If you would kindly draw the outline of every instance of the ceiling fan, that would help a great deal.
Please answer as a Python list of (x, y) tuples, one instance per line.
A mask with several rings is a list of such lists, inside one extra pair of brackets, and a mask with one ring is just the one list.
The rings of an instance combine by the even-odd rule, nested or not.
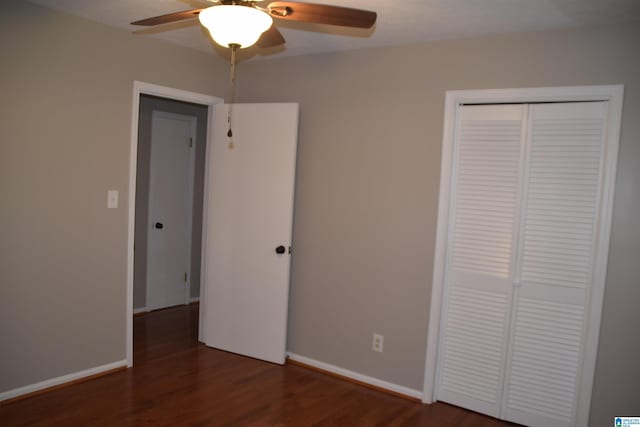
[(132, 22), (131, 25), (154, 26), (199, 17), (200, 21), (209, 31), (214, 41), (225, 48), (246, 48), (255, 44), (263, 48), (275, 47), (286, 43), (280, 31), (273, 25), (273, 18), (284, 20), (314, 23), (359, 28), (371, 28), (375, 23), (378, 14), (371, 11), (335, 6), (307, 3), (284, 1), (275, 1), (268, 3), (265, 7), (259, 6), (264, 0), (206, 0), (216, 4), (209, 7), (182, 11), (153, 17)]
[[(284, 37), (273, 24), (273, 18), (284, 20), (360, 28), (370, 28), (376, 23), (377, 13), (370, 11), (336, 6), (286, 1), (272, 1), (264, 7), (259, 5), (264, 0), (206, 0), (215, 4), (209, 7), (187, 10), (153, 17), (133, 22), (132, 25), (151, 26), (170, 23), (198, 17), (202, 25), (206, 27), (216, 43), (231, 50), (231, 89), (230, 104), (233, 105), (235, 97), (235, 82), (236, 50), (257, 44), (261, 48), (275, 47), (285, 43)], [(229, 148), (233, 149), (231, 122), (232, 118), (232, 110), (230, 106), (227, 119), (229, 127), (227, 135), (230, 139)]]

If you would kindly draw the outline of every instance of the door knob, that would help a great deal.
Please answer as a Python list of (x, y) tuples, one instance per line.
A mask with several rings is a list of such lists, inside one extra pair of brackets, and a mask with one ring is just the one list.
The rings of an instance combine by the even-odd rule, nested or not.
[(277, 254), (281, 254), (285, 253), (285, 247), (281, 245), (279, 246), (275, 249), (275, 251)]
[(163, 224), (159, 222), (156, 222), (154, 226), (155, 226), (156, 229), (161, 229), (163, 228)]

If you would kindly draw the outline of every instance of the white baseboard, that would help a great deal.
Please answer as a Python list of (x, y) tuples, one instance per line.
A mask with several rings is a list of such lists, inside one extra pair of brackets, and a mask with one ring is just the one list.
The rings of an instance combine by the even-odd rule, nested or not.
[(194, 298), (190, 298), (190, 303), (199, 302), (200, 298), (198, 297), (192, 297)]
[(0, 402), (6, 400), (52, 387), (87, 377), (127, 366), (127, 360), (124, 360), (119, 361), (103, 365), (66, 375), (53, 378), (43, 381), (18, 388), (0, 393)]
[(342, 376), (364, 383), (369, 384), (376, 387), (421, 400), (422, 398), (422, 391), (413, 389), (368, 376), (333, 365), (289, 352), (287, 354), (291, 360)]

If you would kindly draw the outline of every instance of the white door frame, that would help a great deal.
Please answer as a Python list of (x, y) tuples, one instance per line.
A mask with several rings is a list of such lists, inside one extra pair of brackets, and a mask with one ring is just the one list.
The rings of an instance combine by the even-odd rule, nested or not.
[[(189, 304), (190, 300), (191, 286), (191, 273), (190, 269), (191, 263), (191, 248), (193, 239), (192, 232), (193, 200), (195, 164), (196, 140), (196, 129), (197, 117), (157, 110), (152, 110), (152, 127), (154, 118), (159, 117), (174, 119), (187, 119), (190, 121), (191, 141), (189, 156), (189, 167), (187, 172), (188, 176), (187, 214), (186, 235), (187, 240), (186, 253), (186, 261), (185, 268), (189, 269), (186, 280), (184, 299), (184, 304)], [(148, 210), (147, 233), (147, 247), (150, 248), (151, 236), (153, 229), (153, 222), (150, 209)], [(149, 311), (158, 308), (149, 306), (149, 295), (151, 287), (149, 285), (149, 277), (147, 273), (146, 280), (146, 306)], [(146, 266), (148, 271), (150, 261), (150, 251), (147, 249)], [(150, 141), (151, 149), (151, 153), (153, 153), (153, 133), (152, 132)], [(149, 184), (149, 193), (153, 192), (153, 184), (150, 179)], [(149, 198), (149, 207), (151, 204), (151, 198)], [(153, 154), (151, 155), (151, 161), (153, 161)], [(154, 166), (150, 165), (150, 169)]]
[[(130, 145), (130, 167), (129, 171), (127, 251), (127, 258), (126, 281), (127, 285), (126, 294), (126, 317), (125, 322), (126, 334), (126, 353), (127, 367), (133, 367), (133, 289), (135, 210), (138, 134), (140, 98), (142, 94), (205, 105), (208, 107), (208, 118), (206, 138), (207, 142), (212, 132), (212, 123), (213, 105), (225, 102), (222, 98), (139, 81), (133, 81), (132, 115)], [(206, 200), (207, 188), (208, 166), (209, 162), (205, 159), (205, 177), (203, 227), (206, 226), (206, 210), (207, 204)], [(203, 307), (201, 306), (200, 313), (199, 334), (201, 334), (202, 324)], [(206, 146), (206, 159), (209, 157), (210, 144)], [(204, 289), (201, 289), (201, 301), (204, 301), (203, 296)]]
[(601, 198), (602, 203), (600, 227), (598, 231), (599, 239), (596, 246), (596, 263), (594, 267), (593, 286), (588, 307), (590, 314), (585, 346), (585, 356), (579, 377), (580, 389), (578, 399), (576, 418), (576, 425), (587, 425), (589, 413), (596, 358), (603, 301), (612, 214), (623, 97), (623, 85), (602, 86), (550, 87), (535, 88), (447, 91), (446, 95), (437, 227), (426, 353), (424, 382), (422, 401), (427, 404), (437, 400), (436, 389), (436, 375), (438, 350), (442, 331), (441, 319), (442, 311), (442, 300), (445, 278), (447, 240), (448, 236), (451, 183), (453, 168), (453, 149), (455, 134), (455, 125), (461, 105), (467, 104), (597, 101), (608, 101), (606, 139), (606, 151), (604, 157), (605, 172)]

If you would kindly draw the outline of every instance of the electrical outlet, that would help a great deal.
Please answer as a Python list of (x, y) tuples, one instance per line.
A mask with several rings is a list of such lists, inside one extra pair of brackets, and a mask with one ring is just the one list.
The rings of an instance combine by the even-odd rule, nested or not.
[(381, 334), (374, 333), (373, 335), (373, 339), (372, 350), (378, 352), (382, 352), (383, 350), (383, 342), (384, 338)]

